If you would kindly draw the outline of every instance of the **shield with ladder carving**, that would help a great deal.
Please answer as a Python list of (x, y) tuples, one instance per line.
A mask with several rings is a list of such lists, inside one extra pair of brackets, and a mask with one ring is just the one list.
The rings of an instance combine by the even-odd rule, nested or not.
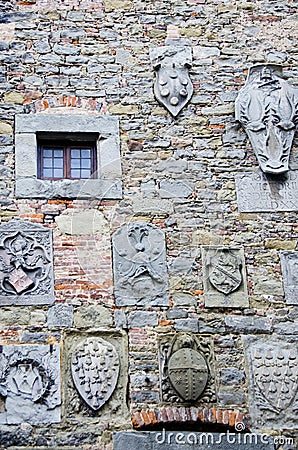
[(235, 291), (240, 287), (242, 283), (241, 264), (238, 257), (228, 250), (218, 250), (216, 254), (210, 258), (209, 265), (209, 276), (208, 278), (212, 286), (217, 290), (227, 295)]

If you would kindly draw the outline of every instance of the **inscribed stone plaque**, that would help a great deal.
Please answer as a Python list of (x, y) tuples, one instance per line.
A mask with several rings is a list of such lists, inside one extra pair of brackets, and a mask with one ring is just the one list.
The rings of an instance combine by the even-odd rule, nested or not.
[(156, 306), (169, 306), (166, 258), (165, 236), (163, 232), (154, 225), (142, 222), (132, 222), (123, 226), (113, 234), (113, 261), (115, 292), (115, 301), (117, 306), (147, 305)]
[(293, 87), (284, 79), (281, 66), (274, 64), (259, 64), (250, 68), (247, 81), (245, 85), (239, 92), (235, 106), (236, 117), (240, 122), (247, 133), (260, 165), (261, 170), (266, 173), (277, 175), (288, 171), (288, 164), (290, 152), (295, 131), (297, 125), (298, 101), (298, 90)]
[(297, 427), (298, 413), (298, 340), (296, 336), (286, 338), (262, 337), (258, 337), (250, 335), (243, 337), (249, 373), (250, 389), (249, 401), (250, 405), (250, 414), (253, 426), (260, 428), (265, 428), (278, 430), (283, 429), (294, 429)]
[(181, 403), (208, 403), (216, 401), (214, 381), (213, 358), (213, 351), (211, 341), (207, 336), (196, 335), (191, 333), (180, 332), (174, 335), (167, 335), (161, 338), (159, 346), (160, 366), (160, 382), (163, 401)]
[(60, 422), (60, 406), (61, 402), (60, 385), (60, 349), (58, 345), (10, 345), (2, 347), (2, 352), (0, 355), (0, 394), (4, 400), (4, 411), (0, 413), (0, 423), (5, 424), (17, 424), (25, 422), (36, 424), (43, 424), (56, 423)]
[(248, 299), (246, 275), (245, 268), (244, 253), (243, 248), (239, 247), (215, 246), (202, 247), (203, 280), (205, 303), (205, 307), (247, 307), (249, 304)]
[(118, 450), (129, 449), (134, 450), (138, 449), (147, 450), (193, 450), (195, 449), (208, 450), (274, 450), (273, 438), (265, 434), (261, 435), (250, 433), (236, 433), (228, 431), (225, 433), (219, 433), (180, 431), (169, 431), (164, 430), (155, 432), (147, 432), (123, 431), (114, 433), (114, 450)]
[(18, 305), (49, 304), (54, 302), (54, 283), (53, 266), (52, 243), (52, 230), (42, 226), (20, 220), (14, 220), (5, 224), (0, 227), (0, 305)]
[(292, 251), (285, 251), (280, 253), (281, 267), (282, 271), (284, 288), (286, 304), (289, 305), (298, 305), (298, 252)]
[(298, 182), (297, 184), (298, 175), (297, 171), (291, 171), (286, 174), (278, 176), (273, 176), (262, 174), (261, 172), (255, 173), (245, 173), (237, 174), (235, 178), (236, 183), (237, 201), (239, 212), (264, 212), (287, 211), (298, 211)]

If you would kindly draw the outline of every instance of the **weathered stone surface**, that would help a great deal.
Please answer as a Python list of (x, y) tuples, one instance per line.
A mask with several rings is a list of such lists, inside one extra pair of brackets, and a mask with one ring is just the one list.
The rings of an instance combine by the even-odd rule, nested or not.
[(247, 433), (241, 434), (231, 432), (223, 433), (212, 433), (206, 432), (202, 433), (185, 431), (187, 432), (173, 432), (163, 430), (159, 432), (147, 432), (123, 431), (114, 433), (114, 450), (121, 450), (125, 448), (141, 448), (145, 450), (167, 450), (169, 447), (174, 450), (190, 450), (197, 446), (203, 450), (211, 449), (218, 450), (274, 450), (273, 438), (267, 436), (257, 435), (253, 436)]
[(9, 345), (3, 347), (1, 355), (0, 385), (1, 395), (4, 399), (5, 408), (0, 413), (0, 423), (5, 424), (16, 424), (26, 422), (34, 424), (46, 424), (55, 423), (60, 421), (60, 406), (61, 402), (60, 385), (60, 348), (56, 345), (29, 345), (15, 346)]
[(297, 338), (273, 337), (262, 337), (258, 338), (250, 335), (243, 338), (246, 353), (250, 379), (250, 410), (253, 426), (270, 429), (295, 429), (297, 421), (298, 381), (298, 369)]
[(14, 220), (1, 226), (0, 231), (0, 252), (1, 266), (0, 304), (7, 305), (49, 304), (54, 302), (54, 281), (53, 266), (52, 233), (50, 229), (38, 225), (23, 221)]
[(138, 311), (133, 311), (128, 314), (128, 326), (131, 328), (136, 328), (150, 326), (157, 326), (158, 322), (158, 320), (156, 312)]
[(296, 118), (298, 110), (298, 90), (289, 85), (283, 78), (282, 67), (275, 64), (260, 64), (250, 68), (246, 84), (240, 91), (236, 100), (236, 117), (241, 123), (248, 135), (257, 157), (261, 168), (263, 172), (276, 175), (287, 172), (290, 152), (295, 131), (297, 124)]
[(298, 280), (297, 276), (298, 260), (298, 252), (292, 251), (284, 251), (286, 252), (281, 252), (280, 256), (283, 279), (284, 290), (285, 294), (286, 304), (291, 305), (298, 305)]
[(47, 320), (47, 324), (49, 328), (68, 328), (72, 327), (73, 323), (73, 307), (72, 305), (62, 304), (57, 304), (48, 309), (48, 313)]
[(86, 305), (79, 308), (75, 310), (74, 315), (74, 326), (77, 328), (81, 328), (106, 327), (111, 326), (113, 321), (112, 317), (112, 313), (108, 309), (103, 306), (99, 305)]
[(169, 304), (168, 293), (165, 239), (164, 233), (155, 226), (142, 222), (132, 222), (123, 226), (113, 234), (113, 262), (115, 291), (115, 301), (117, 306), (138, 305), (145, 305), (166, 306)]
[(297, 175), (297, 171), (291, 171), (290, 173), (273, 178), (261, 173), (253, 173), (237, 174), (235, 178), (236, 182), (237, 202), (239, 212), (257, 212), (261, 211), (265, 212), (282, 211), (298, 211), (298, 206)]
[(55, 220), (58, 226), (59, 230), (63, 233), (71, 235), (86, 235), (105, 234), (109, 233), (109, 229), (108, 224), (103, 214), (97, 210), (93, 209), (89, 209), (84, 211), (69, 211), (67, 210), (58, 216), (57, 216)]
[(225, 317), (225, 323), (227, 327), (230, 332), (235, 332), (248, 333), (246, 332), (255, 333), (270, 333), (272, 330), (272, 324), (270, 319), (268, 318), (257, 317), (245, 316), (230, 315)]
[(243, 248), (237, 247), (209, 246), (202, 248), (203, 280), (204, 286), (205, 305), (208, 307), (244, 307), (248, 306), (248, 298), (244, 254)]

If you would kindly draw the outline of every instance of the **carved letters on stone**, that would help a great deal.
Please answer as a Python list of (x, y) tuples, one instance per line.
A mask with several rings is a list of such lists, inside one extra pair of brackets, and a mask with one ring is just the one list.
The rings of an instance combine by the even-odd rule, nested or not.
[(286, 428), (291, 429), (296, 427), (298, 418), (298, 363), (297, 340), (294, 338), (283, 339), (285, 338), (276, 339), (266, 336), (266, 338), (258, 338), (254, 336), (245, 336), (244, 339), (250, 375), (250, 414), (254, 425), (264, 427), (270, 427), (270, 429), (281, 429)]
[(124, 225), (113, 234), (113, 259), (115, 294), (115, 301), (117, 306), (143, 305), (168, 306), (169, 302), (168, 295), (167, 270), (166, 263), (165, 238), (164, 233), (155, 226), (144, 222), (135, 222)]
[(280, 254), (282, 272), (286, 304), (289, 305), (298, 305), (298, 252), (294, 251), (285, 251)]
[(215, 246), (210, 246), (202, 248), (203, 280), (205, 300), (205, 307), (244, 307), (248, 306), (248, 302), (247, 287), (243, 249), (239, 247)]
[(117, 383), (119, 372), (119, 358), (115, 347), (110, 343), (100, 338), (92, 337), (94, 338), (88, 338), (81, 342), (76, 348), (72, 356), (71, 363), (71, 372), (74, 384), (81, 397), (87, 404), (91, 408), (95, 411), (101, 408), (109, 399), (113, 393)]
[(167, 336), (160, 343), (160, 372), (162, 397), (164, 401), (171, 402), (176, 402), (195, 403), (199, 401), (204, 402), (211, 402), (215, 400), (213, 365), (213, 356), (211, 344), (207, 338), (189, 333), (180, 332), (173, 336), (171, 342)]
[(33, 345), (15, 346), (10, 345), (2, 347), (2, 352), (0, 355), (0, 395), (4, 398), (5, 406), (5, 411), (0, 414), (0, 423), (15, 424), (26, 422), (35, 424), (50, 423), (55, 423), (60, 421), (60, 406), (61, 402), (60, 385), (60, 349), (58, 345)]
[(237, 198), (238, 212), (261, 212), (284, 211), (298, 211), (298, 185), (297, 181), (298, 177), (298, 171), (294, 170), (278, 177), (274, 177), (266, 175), (261, 172), (249, 173), (239, 173), (235, 175)]
[(156, 72), (156, 78), (154, 86), (154, 93), (157, 100), (175, 117), (178, 115), (181, 110), (189, 101), (193, 93), (193, 86), (188, 71), (192, 64), (192, 57), (191, 48), (180, 46), (165, 46), (160, 48), (150, 49), (150, 56), (152, 65)]
[(14, 220), (0, 227), (0, 305), (7, 305), (15, 304), (20, 305), (43, 304), (49, 304), (54, 302), (54, 286), (53, 267), (52, 244), (52, 235), (50, 229), (31, 223), (18, 220)]
[(254, 66), (250, 69), (247, 81), (245, 85), (240, 91), (236, 101), (236, 119), (240, 121), (246, 132), (257, 157), (258, 161), (263, 172), (271, 174), (280, 174), (288, 171), (288, 162), (293, 139), (298, 120), (298, 90), (289, 85), (283, 78), (281, 66), (273, 64), (262, 64)]

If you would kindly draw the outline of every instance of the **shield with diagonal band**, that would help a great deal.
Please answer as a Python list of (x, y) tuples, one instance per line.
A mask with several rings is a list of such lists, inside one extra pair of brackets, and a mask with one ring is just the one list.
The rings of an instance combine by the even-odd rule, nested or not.
[(237, 290), (240, 286), (242, 282), (241, 265), (240, 259), (228, 250), (218, 250), (218, 252), (210, 258), (209, 265), (209, 280), (213, 287), (217, 290), (227, 295), (228, 294)]

